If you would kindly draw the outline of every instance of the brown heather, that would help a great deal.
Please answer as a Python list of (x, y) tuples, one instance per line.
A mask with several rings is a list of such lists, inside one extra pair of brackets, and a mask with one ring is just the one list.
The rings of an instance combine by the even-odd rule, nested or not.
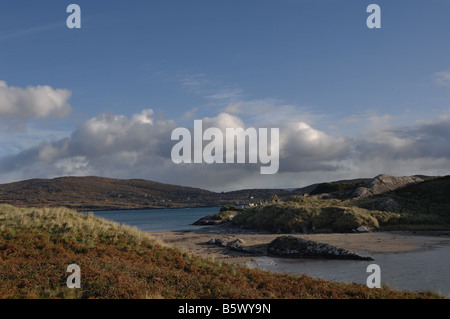
[[(386, 287), (379, 289), (370, 289), (362, 285), (337, 283), (313, 279), (303, 275), (299, 276), (278, 274), (215, 262), (169, 247), (140, 231), (65, 208), (18, 208), (7, 205), (0, 205), (0, 298), (264, 298), (430, 298), (436, 295), (396, 291)], [(67, 265), (77, 263), (81, 269), (81, 289), (70, 289), (65, 285), (68, 275), (66, 271)]]

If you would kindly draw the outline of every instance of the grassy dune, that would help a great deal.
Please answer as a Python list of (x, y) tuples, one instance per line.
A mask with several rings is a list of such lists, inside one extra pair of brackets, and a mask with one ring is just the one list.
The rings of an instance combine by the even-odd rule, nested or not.
[(264, 230), (290, 232), (349, 232), (361, 225), (364, 225), (377, 228), (380, 226), (379, 220), (386, 220), (394, 216), (387, 213), (378, 211), (372, 211), (359, 207), (346, 205), (341, 200), (335, 199), (322, 199), (314, 197), (294, 196), (284, 202), (251, 207), (235, 215), (232, 221), (235, 225), (254, 228)]
[[(302, 276), (277, 274), (220, 263), (194, 256), (188, 253), (169, 247), (140, 231), (65, 208), (17, 208), (7, 205), (0, 205), (0, 298), (431, 298), (433, 294), (420, 294), (396, 291), (386, 287), (379, 289), (369, 289), (363, 285), (334, 283)], [(74, 262), (81, 267), (81, 289), (69, 289), (66, 285), (67, 276), (66, 267)]]

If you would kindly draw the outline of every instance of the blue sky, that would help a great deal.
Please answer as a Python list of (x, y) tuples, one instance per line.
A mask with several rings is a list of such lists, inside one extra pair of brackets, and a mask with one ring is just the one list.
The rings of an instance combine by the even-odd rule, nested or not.
[[(291, 187), (311, 182), (387, 172), (444, 174), (449, 167), (447, 154), (440, 154), (449, 138), (445, 129), (450, 109), (450, 2), (442, 0), (416, 1), (304, 1), (300, 0), (262, 1), (198, 1), (20, 1), (4, 0), (0, 5), (0, 81), (4, 81), (5, 92), (48, 85), (51, 90), (66, 90), (69, 94), (52, 111), (38, 113), (0, 112), (0, 182), (29, 178), (88, 173), (123, 178), (139, 177), (183, 184), (193, 184), (188, 171), (195, 175), (197, 171), (188, 167), (177, 175), (171, 167), (164, 176), (144, 168), (138, 171), (112, 165), (108, 170), (93, 164), (96, 160), (84, 151), (78, 154), (73, 146), (41, 163), (30, 158), (22, 163), (19, 159), (42, 152), (44, 144), (61, 151), (59, 142), (66, 137), (72, 145), (74, 132), (79, 132), (94, 120), (108, 114), (132, 120), (133, 116), (151, 108), (153, 123), (192, 126), (193, 119), (210, 118), (220, 120), (219, 114), (227, 114), (247, 125), (286, 127), (289, 120), (305, 123), (316, 133), (323, 137), (324, 143), (298, 150), (313, 163), (326, 163), (330, 169), (294, 167), (271, 177), (261, 177), (250, 172), (245, 182), (230, 181), (218, 186), (213, 177), (193, 183), (210, 189), (265, 186)], [(375, 164), (364, 161), (362, 154), (344, 158), (338, 154), (323, 155), (324, 145), (334, 145), (344, 143), (342, 153), (371, 145), (373, 153), (378, 146), (393, 150)], [(66, 8), (71, 2), (81, 6), (82, 29), (66, 28)], [(368, 29), (366, 8), (372, 2), (381, 6), (382, 29)], [(422, 153), (414, 143), (436, 145), (436, 157)], [(285, 145), (304, 145), (305, 140), (289, 141)], [(228, 169), (217, 166), (210, 169), (212, 174)], [(244, 176), (240, 167), (231, 177)], [(422, 132), (435, 127), (444, 127), (444, 134), (439, 129)], [(424, 143), (424, 133), (433, 143)], [(157, 159), (145, 153), (159, 163), (165, 156)], [(83, 163), (73, 164), (75, 158)]]

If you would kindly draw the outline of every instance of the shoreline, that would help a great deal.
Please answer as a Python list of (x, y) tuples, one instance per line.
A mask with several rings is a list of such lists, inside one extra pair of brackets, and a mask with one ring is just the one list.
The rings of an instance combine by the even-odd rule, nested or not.
[[(199, 256), (208, 258), (218, 261), (241, 265), (245, 265), (259, 257), (267, 256), (267, 245), (275, 238), (286, 235), (293, 236), (328, 244), (359, 253), (364, 256), (370, 256), (380, 254), (394, 254), (431, 249), (433, 246), (445, 243), (450, 244), (450, 231), (381, 231), (361, 233), (320, 233), (316, 234), (274, 233), (238, 228), (225, 224), (212, 226), (199, 226), (199, 229), (189, 230), (161, 231), (149, 231), (148, 233), (168, 245)], [(207, 242), (212, 239), (231, 240), (240, 239), (243, 246), (247, 247), (257, 253), (247, 253), (216, 245), (212, 245)]]

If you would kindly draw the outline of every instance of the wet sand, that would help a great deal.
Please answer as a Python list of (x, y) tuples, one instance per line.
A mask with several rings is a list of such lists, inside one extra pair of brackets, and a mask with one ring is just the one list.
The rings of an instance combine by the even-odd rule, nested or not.
[[(245, 265), (249, 261), (257, 257), (266, 255), (267, 245), (278, 236), (291, 235), (323, 243), (334, 245), (338, 247), (350, 250), (366, 256), (383, 253), (393, 253), (427, 249), (442, 243), (450, 243), (450, 232), (382, 232), (315, 234), (288, 234), (260, 232), (232, 227), (225, 225), (201, 227), (197, 230), (173, 231), (154, 231), (149, 233), (170, 246), (176, 247), (193, 254), (229, 263)], [(230, 248), (207, 244), (211, 238), (226, 240), (240, 239), (244, 242), (240, 245), (247, 246), (258, 253), (252, 254), (235, 251)]]

